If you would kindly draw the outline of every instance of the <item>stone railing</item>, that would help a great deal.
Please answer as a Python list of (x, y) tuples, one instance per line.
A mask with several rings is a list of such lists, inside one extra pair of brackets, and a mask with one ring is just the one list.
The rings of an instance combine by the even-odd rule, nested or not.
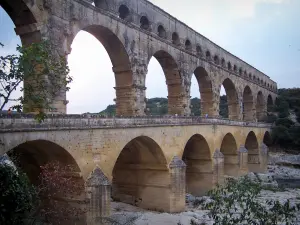
[(113, 117), (111, 118), (95, 116), (87, 114), (83, 115), (51, 115), (42, 122), (40, 123), (33, 118), (33, 115), (16, 114), (16, 115), (0, 115), (0, 132), (14, 132), (21, 131), (44, 130), (58, 130), (81, 129), (92, 129), (115, 128), (149, 127), (160, 126), (176, 126), (199, 125), (225, 125), (234, 126), (257, 127), (270, 128), (272, 124), (254, 122), (234, 121), (226, 119), (214, 118), (192, 117), (170, 116), (127, 117)]

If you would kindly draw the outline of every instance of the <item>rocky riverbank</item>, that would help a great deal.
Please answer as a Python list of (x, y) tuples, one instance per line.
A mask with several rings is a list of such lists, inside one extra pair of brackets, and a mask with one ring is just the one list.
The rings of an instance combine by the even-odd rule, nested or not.
[[(112, 219), (119, 222), (119, 224), (123, 224), (127, 221), (131, 220), (135, 222), (125, 224), (146, 225), (184, 225), (197, 224), (202, 225), (206, 224), (209, 225), (214, 223), (208, 216), (208, 211), (203, 209), (201, 203), (199, 206), (195, 206), (194, 201), (210, 201), (210, 198), (206, 196), (201, 197), (197, 197), (187, 194), (186, 199), (186, 208), (185, 212), (172, 214), (168, 213), (162, 213), (146, 210), (126, 204), (118, 202), (112, 202)], [(296, 167), (300, 164), (300, 156), (272, 155), (271, 153), (267, 174), (256, 174), (250, 173), (250, 178), (254, 180), (259, 180), (265, 188), (258, 197), (258, 201), (262, 204), (266, 204), (266, 201), (270, 199), (274, 200), (278, 200), (283, 203), (289, 200), (292, 205), (300, 202), (300, 189), (296, 187), (293, 187), (294, 181), (300, 180), (300, 167)], [(297, 222), (294, 224), (300, 224), (300, 212), (297, 216)], [(195, 223), (191, 223), (192, 220)]]

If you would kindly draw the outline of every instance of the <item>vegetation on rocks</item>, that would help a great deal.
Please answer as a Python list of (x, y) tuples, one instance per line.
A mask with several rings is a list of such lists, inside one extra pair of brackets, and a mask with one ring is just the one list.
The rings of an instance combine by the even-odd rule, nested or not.
[(210, 210), (208, 216), (214, 220), (214, 224), (218, 225), (243, 224), (262, 225), (291, 224), (295, 221), (297, 213), (299, 213), (300, 208), (300, 204), (292, 205), (288, 200), (282, 204), (280, 201), (271, 199), (267, 200), (265, 204), (261, 203), (258, 199), (259, 195), (262, 190), (262, 186), (260, 182), (255, 182), (246, 176), (239, 179), (228, 179), (223, 186), (219, 186), (208, 192), (211, 199), (212, 200), (204, 204), (205, 209)]

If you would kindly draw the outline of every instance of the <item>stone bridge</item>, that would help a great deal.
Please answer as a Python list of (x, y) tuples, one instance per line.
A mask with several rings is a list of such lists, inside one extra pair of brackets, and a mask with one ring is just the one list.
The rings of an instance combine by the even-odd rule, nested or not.
[[(76, 166), (77, 172), (72, 175), (86, 183), (86, 195), (90, 200), (87, 216), (88, 224), (94, 224), (97, 217), (109, 214), (110, 195), (117, 200), (137, 205), (145, 208), (170, 212), (178, 212), (185, 209), (185, 192), (200, 195), (215, 185), (223, 182), (224, 175), (239, 176), (249, 171), (262, 172), (266, 171), (267, 151), (270, 142), (270, 125), (257, 122), (263, 120), (267, 114), (268, 107), (273, 105), (277, 96), (277, 84), (266, 75), (206, 38), (153, 4), (144, 0), (0, 0), (0, 4), (14, 21), (16, 33), (20, 36), (23, 46), (46, 39), (52, 43), (54, 52), (66, 57), (71, 51), (71, 44), (78, 31), (84, 30), (95, 36), (104, 46), (111, 60), (115, 76), (116, 104), (118, 118), (83, 117), (76, 115), (51, 115), (42, 123), (37, 123), (34, 119), (15, 115), (11, 118), (0, 118), (0, 154), (15, 152), (20, 153), (22, 167), (33, 182), (37, 178), (40, 166), (50, 161), (55, 160)], [(146, 104), (145, 85), (148, 63), (153, 56), (158, 60), (164, 70), (168, 94), (168, 114), (178, 116), (152, 117), (144, 117)], [(209, 117), (189, 117), (191, 112), (190, 97), (191, 78), (194, 74), (197, 79), (201, 101), (201, 112)], [(52, 99), (53, 114), (65, 114), (67, 102), (65, 89), (62, 89), (59, 95)], [(228, 102), (229, 120), (219, 119), (220, 90), (223, 84)]]
[[(227, 95), (229, 112), (229, 118), (233, 120), (244, 120), (249, 121), (262, 120), (266, 114), (268, 103), (272, 104), (276, 98), (277, 84), (264, 74), (203, 36), (166, 12), (146, 0), (13, 0), (1, 0), (0, 4), (8, 13), (16, 25), (16, 33), (20, 36), (22, 44), (26, 45), (44, 39), (50, 40), (53, 45), (53, 50), (62, 55), (68, 55), (71, 50), (71, 45), (74, 38), (79, 31), (84, 30), (95, 36), (104, 46), (112, 62), (115, 81), (117, 115), (130, 116), (141, 116), (145, 114), (145, 79), (150, 58), (155, 57), (161, 65), (165, 74), (166, 83), (168, 91), (168, 111), (170, 115), (191, 115), (190, 95), (191, 79), (194, 74), (198, 82), (201, 99), (202, 115), (208, 114), (211, 118), (219, 116), (220, 89), (223, 84)], [(60, 113), (66, 113), (67, 98), (64, 89), (52, 102), (53, 111)]]
[[(137, 205), (144, 208), (172, 212), (178, 212), (184, 210), (186, 192), (196, 195), (201, 195), (218, 183), (223, 183), (224, 175), (239, 176), (251, 171), (256, 172), (262, 172), (266, 171), (267, 150), (270, 142), (270, 125), (261, 123), (236, 121), (195, 117), (147, 117), (125, 118), (95, 118), (69, 115), (61, 116), (53, 116), (40, 123), (33, 119), (18, 117), (0, 119), (0, 154), (15, 152), (20, 153), (20, 161), (23, 162), (23, 167), (30, 179), (34, 180), (39, 172), (39, 166), (49, 161), (56, 160), (64, 164), (73, 165), (77, 168), (77, 176), (87, 183), (94, 169), (98, 168), (98, 172), (105, 178), (107, 183), (112, 185), (112, 195), (114, 199)], [(102, 192), (109, 196), (98, 198), (106, 200), (106, 206), (109, 210), (110, 192)]]

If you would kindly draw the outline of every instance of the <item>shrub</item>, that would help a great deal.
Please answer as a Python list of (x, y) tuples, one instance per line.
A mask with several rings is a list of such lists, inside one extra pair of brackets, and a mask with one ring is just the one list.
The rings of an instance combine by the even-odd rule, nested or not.
[(206, 209), (210, 210), (209, 217), (214, 219), (216, 225), (247, 224), (251, 224), (255, 225), (262, 224), (266, 225), (287, 224), (291, 224), (294, 220), (296, 211), (300, 211), (300, 204), (293, 206), (287, 200), (283, 205), (277, 200), (268, 200), (266, 205), (259, 203), (256, 197), (258, 196), (262, 189), (260, 182), (253, 182), (248, 177), (244, 177), (238, 180), (230, 179), (227, 180), (224, 186), (220, 186), (208, 192), (213, 200), (205, 205)]
[(26, 175), (20, 171), (18, 171), (13, 167), (9, 165), (5, 164), (0, 164), (0, 224), (7, 225), (23, 224), (23, 220), (27, 215), (33, 208), (35, 203), (37, 194), (35, 189), (30, 183)]

